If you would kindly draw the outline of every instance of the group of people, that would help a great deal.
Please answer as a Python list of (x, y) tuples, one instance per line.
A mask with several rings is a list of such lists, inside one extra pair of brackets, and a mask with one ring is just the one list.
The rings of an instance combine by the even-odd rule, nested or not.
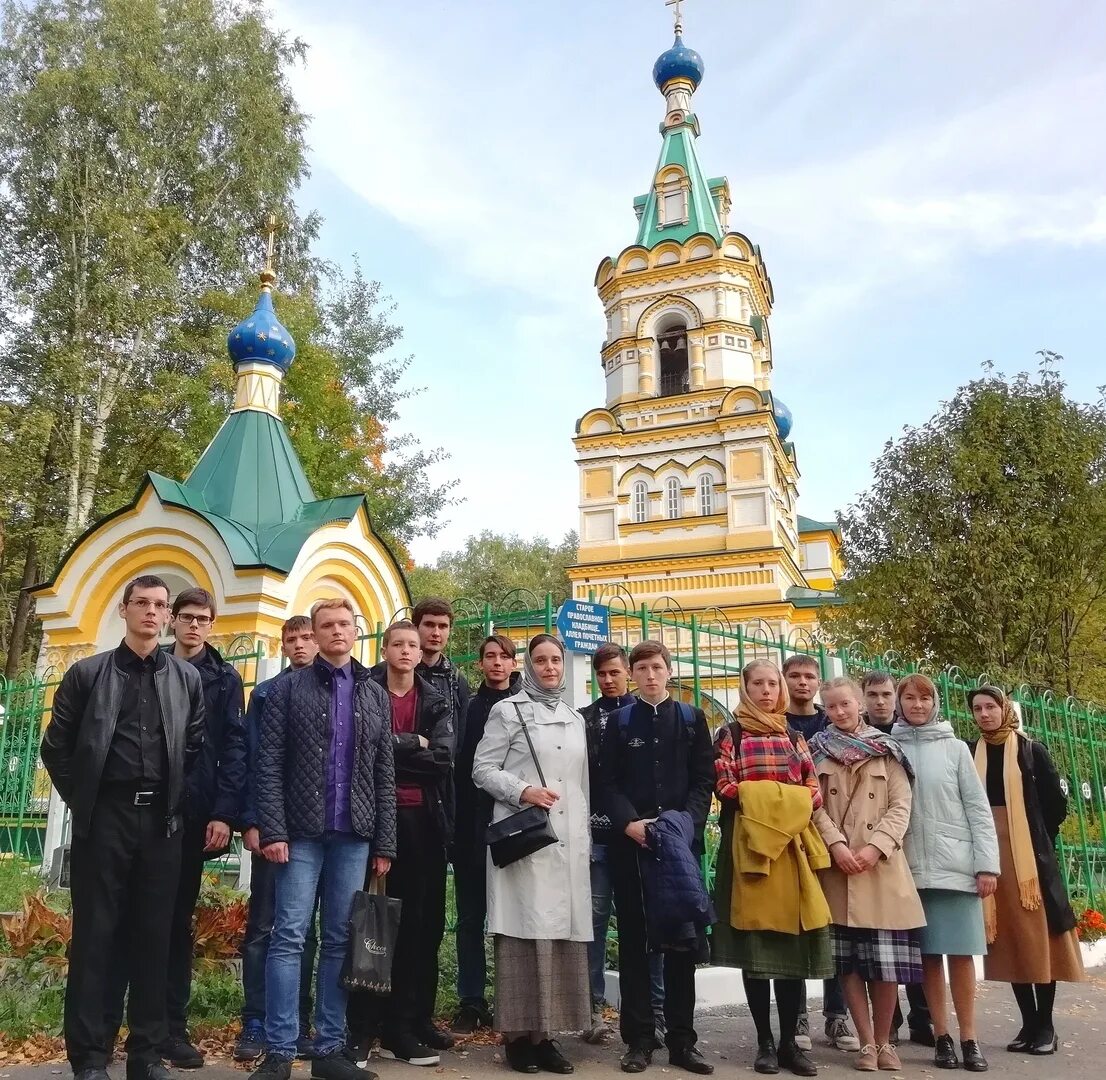
[[(215, 598), (200, 588), (172, 597), (163, 579), (146, 574), (127, 584), (119, 609), (126, 633), (118, 648), (75, 663), (62, 678), (42, 744), (41, 759), (70, 811), (73, 930), (63, 1032), (77, 1080), (104, 1080), (127, 999), (127, 1080), (168, 1080), (164, 1063), (191, 1069), (204, 1064), (186, 1029), (193, 951), (192, 922), (205, 860), (227, 850), (234, 829), (251, 855), (250, 899), (242, 968), (244, 1007), (235, 1058), (257, 1062), (256, 1080), (288, 1080), (295, 1057), (309, 1058), (316, 1080), (365, 1080), (370, 1053), (431, 1067), (459, 1036), (487, 1026), (503, 1034), (507, 1064), (523, 1073), (574, 1071), (554, 1037), (567, 1030), (602, 1041), (607, 926), (617, 914), (621, 1070), (642, 1073), (662, 1045), (679, 1070), (709, 1075), (694, 1029), (695, 965), (707, 961), (741, 968), (758, 1035), (756, 1072), (813, 1075), (803, 980), (825, 979), (826, 1038), (856, 1055), (858, 1070), (897, 1069), (898, 984), (907, 984), (910, 1038), (934, 1046), (937, 1067), (958, 1067), (945, 1000), (946, 956), (965, 1069), (987, 1069), (974, 1032), (974, 957), (985, 954), (986, 978), (1012, 982), (1024, 1025), (1010, 1048), (1041, 1055), (1056, 1050), (1052, 1011), (1056, 981), (1083, 977), (1074, 925), (1053, 845), (1067, 806), (1048, 752), (1019, 733), (1015, 712), (999, 689), (978, 688), (969, 701), (982, 737), (972, 749), (954, 737), (929, 679), (869, 673), (862, 689), (846, 678), (820, 685), (817, 664), (803, 656), (745, 667), (735, 717), (712, 738), (703, 711), (672, 696), (670, 654), (661, 642), (601, 646), (592, 659), (600, 698), (580, 712), (569, 707), (565, 646), (547, 633), (531, 638), (519, 665), (513, 640), (495, 633), (480, 643), (476, 692), (444, 654), (454, 618), (448, 601), (428, 598), (383, 632), (381, 662), (370, 670), (353, 659), (357, 630), (349, 601), (326, 598), (282, 626), (285, 669), (244, 698), (241, 678), (207, 641), (217, 618)], [(373, 886), (402, 901), (388, 995), (346, 990), (342, 981), (354, 893)], [(545, 811), (545, 846), (499, 866), (489, 856), (487, 831), (529, 806)], [(447, 1031), (434, 1022), (450, 863), (454, 870), (459, 1009)], [(722, 833), (713, 896), (707, 897), (700, 865), (713, 798), (720, 800)], [(489, 1004), (486, 933), (494, 937), (494, 991)], [(779, 1042), (770, 1029), (770, 984), (779, 1012)]]

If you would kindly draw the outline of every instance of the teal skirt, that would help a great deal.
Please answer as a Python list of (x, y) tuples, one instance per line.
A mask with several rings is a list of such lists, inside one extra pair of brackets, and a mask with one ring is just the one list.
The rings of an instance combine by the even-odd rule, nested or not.
[(920, 941), (920, 951), (924, 955), (982, 956), (988, 954), (981, 899), (975, 893), (935, 889), (920, 889), (919, 894), (926, 919), (926, 926), (917, 931)]
[(733, 812), (723, 815), (715, 878), (714, 904), (720, 920), (712, 927), (710, 936), (711, 964), (739, 968), (750, 978), (765, 979), (827, 979), (835, 975), (831, 932), (829, 927), (797, 934), (758, 930), (740, 930), (730, 926), (729, 919), (733, 881), (732, 842), (733, 830)]

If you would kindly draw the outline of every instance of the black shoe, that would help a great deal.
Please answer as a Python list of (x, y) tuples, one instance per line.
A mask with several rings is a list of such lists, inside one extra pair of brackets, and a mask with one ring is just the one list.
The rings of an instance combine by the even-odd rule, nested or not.
[(388, 1058), (414, 1065), (424, 1067), (436, 1066), (441, 1062), (439, 1053), (424, 1044), (415, 1036), (401, 1033), (392, 1035), (381, 1039), (380, 1053), (381, 1057)]
[(781, 1069), (786, 1069), (795, 1075), (811, 1077), (818, 1075), (817, 1066), (807, 1054), (792, 1041), (790, 1043), (781, 1045), (777, 1051), (778, 1064)]
[(353, 1054), (344, 1047), (336, 1047), (326, 1053), (312, 1056), (311, 1077), (315, 1080), (363, 1080), (372, 1074), (359, 1068)]
[(111, 1080), (106, 1068), (98, 1067), (88, 1067), (75, 1072), (74, 1076), (74, 1080)]
[(1023, 1027), (1013, 1041), (1006, 1045), (1006, 1050), (1013, 1053), (1021, 1053), (1028, 1052), (1030, 1048), (1036, 1040), (1036, 1033), (1029, 1029)]
[(934, 1063), (937, 1068), (948, 1069), (959, 1069), (959, 1063), (952, 1038), (948, 1034), (935, 1038), (935, 1050)]
[(920, 1046), (931, 1047), (935, 1047), (936, 1043), (935, 1035), (931, 1026), (923, 1027), (910, 1027), (909, 1038), (910, 1042)]
[(416, 1036), (422, 1044), (435, 1050), (450, 1050), (456, 1043), (456, 1038), (450, 1033), (439, 1028), (432, 1022), (428, 1022), (416, 1030)]
[(250, 1074), (251, 1080), (290, 1080), (292, 1067), (292, 1060), (287, 1057), (267, 1052), (259, 1067)]
[(979, 1072), (987, 1071), (989, 1067), (988, 1063), (981, 1051), (977, 1041), (973, 1040), (961, 1041), (961, 1049), (963, 1057), (963, 1068), (968, 1071)]
[(505, 1046), (505, 1055), (507, 1062), (514, 1071), (533, 1074), (540, 1070), (536, 1058), (534, 1045), (528, 1036), (521, 1036), (507, 1042)]
[(127, 1080), (172, 1080), (172, 1074), (160, 1062), (146, 1063), (136, 1062), (132, 1064), (128, 1058), (126, 1070)]
[(459, 1035), (470, 1035), (479, 1028), (490, 1028), (492, 1024), (492, 1014), (486, 1002), (482, 1002), (478, 1005), (462, 1004), (456, 1013), (450, 1025), (450, 1030)]
[(690, 1073), (705, 1075), (711, 1075), (714, 1071), (714, 1066), (706, 1061), (695, 1045), (677, 1050), (669, 1050), (669, 1061), (671, 1066), (682, 1069)]
[(754, 1063), (754, 1071), (761, 1074), (778, 1074), (779, 1068), (777, 1049), (774, 1039), (770, 1037), (758, 1043), (758, 1053)]
[(1031, 1041), (1027, 1051), (1031, 1056), (1047, 1056), (1056, 1053), (1058, 1046), (1058, 1037), (1051, 1028), (1037, 1034)]
[(186, 1036), (171, 1036), (158, 1048), (161, 1058), (175, 1068), (184, 1069), (197, 1069), (202, 1067), (205, 1059), (203, 1054), (191, 1044)]
[(241, 1032), (234, 1045), (232, 1053), (233, 1060), (240, 1062), (254, 1061), (260, 1058), (265, 1050), (264, 1032), (262, 1023), (257, 1020), (250, 1020), (245, 1023)]
[(314, 1039), (309, 1033), (301, 1033), (297, 1038), (295, 1056), (297, 1060), (310, 1060), (315, 1056), (314, 1051)]
[(620, 1067), (623, 1072), (630, 1073), (642, 1073), (652, 1062), (652, 1055), (653, 1051), (642, 1046), (630, 1046), (620, 1059)]
[(559, 1050), (552, 1040), (544, 1039), (534, 1046), (533, 1056), (540, 1070), (563, 1075), (571, 1074), (575, 1071), (575, 1067)]

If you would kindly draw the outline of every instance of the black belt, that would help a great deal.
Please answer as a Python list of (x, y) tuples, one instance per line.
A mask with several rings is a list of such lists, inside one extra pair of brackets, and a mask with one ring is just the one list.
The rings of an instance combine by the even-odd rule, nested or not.
[(128, 803), (136, 807), (145, 807), (154, 806), (164, 802), (167, 796), (164, 788), (154, 785), (143, 785), (126, 782), (122, 783), (108, 782), (105, 786), (105, 793)]

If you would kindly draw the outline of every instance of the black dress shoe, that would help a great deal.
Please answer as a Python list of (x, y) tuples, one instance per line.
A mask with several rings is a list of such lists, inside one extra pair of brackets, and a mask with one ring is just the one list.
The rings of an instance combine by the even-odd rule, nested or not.
[(987, 1071), (989, 1067), (988, 1063), (981, 1051), (977, 1041), (973, 1040), (961, 1041), (961, 1049), (963, 1057), (963, 1068), (968, 1071), (979, 1072)]
[(196, 1047), (192, 1045), (186, 1036), (171, 1036), (158, 1048), (163, 1060), (176, 1068), (185, 1069), (197, 1069), (203, 1066), (205, 1057)]
[(652, 1063), (652, 1050), (639, 1046), (630, 1046), (620, 1060), (620, 1067), (623, 1072), (630, 1073), (641, 1073)]
[(571, 1074), (575, 1071), (575, 1067), (559, 1050), (552, 1040), (544, 1039), (534, 1046), (534, 1058), (540, 1070), (563, 1075)]
[(1058, 1038), (1053, 1030), (1049, 1029), (1035, 1035), (1027, 1049), (1028, 1054), (1035, 1056), (1047, 1056), (1056, 1053), (1058, 1046)]
[(909, 1031), (909, 1039), (911, 1043), (927, 1047), (934, 1047), (936, 1043), (935, 1035), (931, 1026), (923, 1027), (911, 1027)]
[(1022, 1053), (1027, 1052), (1036, 1039), (1035, 1033), (1023, 1027), (1014, 1040), (1007, 1044), (1006, 1050), (1013, 1053)]
[(74, 1080), (110, 1080), (109, 1075), (106, 1068), (98, 1067), (87, 1067), (74, 1073)]
[(777, 1058), (780, 1069), (786, 1069), (796, 1076), (813, 1077), (818, 1075), (817, 1067), (811, 1058), (793, 1041), (783, 1044), (777, 1049)]
[(934, 1063), (937, 1068), (948, 1069), (959, 1069), (959, 1062), (951, 1036), (947, 1034), (936, 1038)]
[(417, 1029), (416, 1035), (423, 1044), (437, 1050), (447, 1050), (453, 1048), (457, 1041), (454, 1035), (438, 1027), (432, 1021), (423, 1025)]
[(682, 1069), (690, 1073), (705, 1075), (711, 1075), (714, 1071), (714, 1066), (705, 1060), (700, 1051), (694, 1045), (676, 1050), (670, 1050), (669, 1061), (671, 1066)]
[(126, 1069), (126, 1080), (173, 1080), (172, 1075), (160, 1062), (146, 1063), (137, 1062), (133, 1064), (128, 1058)]
[(535, 1056), (533, 1044), (528, 1036), (522, 1036), (506, 1042), (505, 1055), (507, 1062), (514, 1071), (533, 1074), (540, 1070)]
[(775, 1041), (770, 1037), (758, 1044), (758, 1053), (754, 1063), (754, 1071), (761, 1074), (776, 1075), (779, 1071), (779, 1066)]

